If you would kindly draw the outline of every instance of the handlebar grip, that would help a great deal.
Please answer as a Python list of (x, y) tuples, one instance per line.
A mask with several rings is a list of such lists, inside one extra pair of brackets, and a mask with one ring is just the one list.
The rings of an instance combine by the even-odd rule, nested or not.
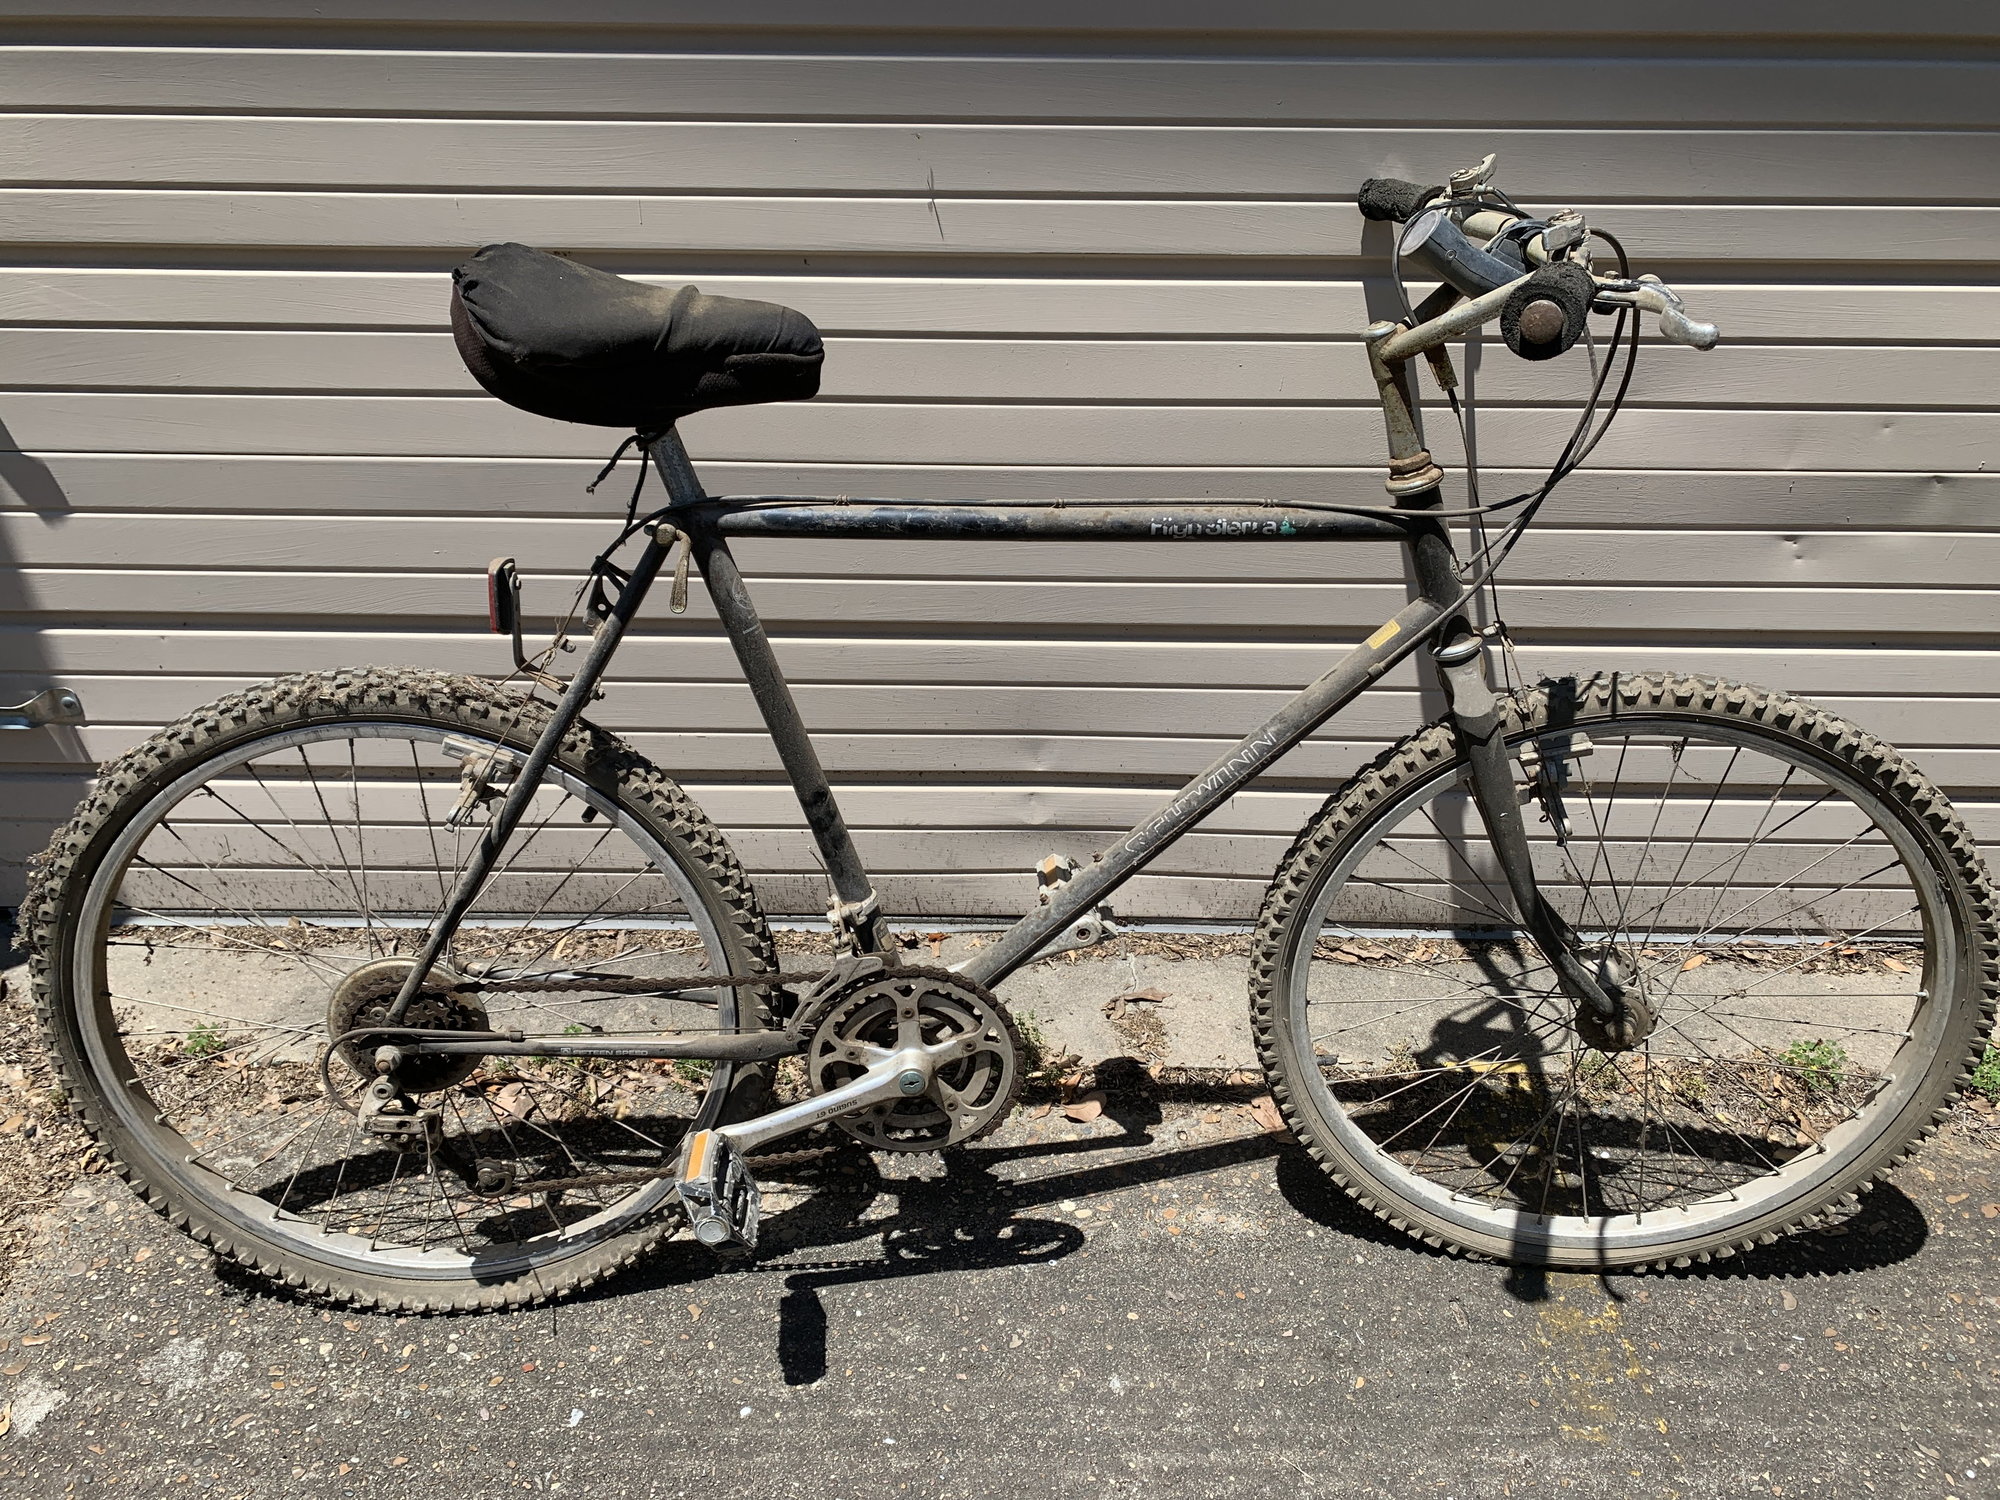
[(1719, 342), (1720, 332), (1718, 325), (1689, 319), (1680, 309), (1669, 306), (1657, 313), (1658, 326), (1662, 336), (1671, 342), (1690, 346), (1700, 350), (1712, 349)]
[(1416, 215), (1426, 204), (1445, 193), (1443, 185), (1427, 187), (1392, 178), (1370, 178), (1361, 185), (1358, 196), (1358, 206), (1363, 216), (1371, 220), (1404, 222)]

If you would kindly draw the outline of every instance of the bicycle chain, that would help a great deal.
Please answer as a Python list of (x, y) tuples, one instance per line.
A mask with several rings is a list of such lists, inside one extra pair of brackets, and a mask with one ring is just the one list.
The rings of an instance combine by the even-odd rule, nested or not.
[[(539, 1180), (511, 1186), (505, 1190), (486, 1195), (498, 1200), (518, 1195), (534, 1195), (578, 1189), (640, 1184), (676, 1177), (679, 1169), (675, 1167), (621, 1169), (598, 1174)], [(772, 1171), (824, 1157), (837, 1149), (837, 1145), (825, 1145), (786, 1152), (744, 1157), (746, 1164), (763, 1171)]]

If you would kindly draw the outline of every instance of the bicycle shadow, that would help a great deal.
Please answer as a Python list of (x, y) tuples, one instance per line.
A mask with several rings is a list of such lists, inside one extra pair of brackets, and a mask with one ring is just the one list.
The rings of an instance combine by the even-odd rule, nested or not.
[[(1074, 1223), (1034, 1216), (1060, 1202), (1216, 1172), (1273, 1158), (1279, 1195), (1304, 1219), (1340, 1239), (1443, 1260), (1454, 1256), (1390, 1226), (1338, 1186), (1290, 1136), (1262, 1132), (1070, 1166), (1078, 1158), (1157, 1145), (1163, 1110), (1152, 1095), (1111, 1095), (1105, 1115), (1121, 1127), (1117, 1134), (966, 1147), (943, 1154), (936, 1174), (896, 1176), (858, 1145), (769, 1180), (772, 1186), (797, 1183), (809, 1196), (767, 1219), (758, 1261), (731, 1261), (683, 1236), (670, 1240), (630, 1271), (563, 1301), (565, 1309), (694, 1287), (713, 1278), (749, 1274), (782, 1278), (776, 1353), (787, 1386), (809, 1386), (827, 1375), (833, 1328), (826, 1295), (840, 1289), (931, 1276), (1053, 1265), (1085, 1247), (1086, 1232)], [(1892, 1184), (1883, 1184), (1838, 1231), (1796, 1235), (1727, 1260), (1668, 1272), (1663, 1279), (1803, 1278), (1881, 1269), (1913, 1256), (1928, 1241), (1929, 1229), (1917, 1205)], [(235, 1293), (250, 1298), (320, 1305), (312, 1297), (217, 1260), (212, 1273)], [(1536, 1267), (1493, 1266), (1500, 1290), (1524, 1303), (1549, 1299), (1549, 1273)], [(1600, 1272), (1607, 1297), (1625, 1301), (1621, 1286), (1646, 1273)], [(1006, 1173), (1010, 1166), (1054, 1164), (1058, 1169), (1023, 1177)], [(1215, 1089), (1213, 1102), (1236, 1102), (1237, 1090)], [(1200, 1090), (1176, 1090), (1177, 1102), (1198, 1102)], [(873, 1212), (887, 1198), (889, 1212)]]
[[(0, 511), (8, 520), (0, 529), (0, 702), (19, 702), (62, 680), (45, 634), (56, 621), (10, 538), (33, 531), (32, 522), (46, 531), (62, 524), (77, 509), (58, 476), (44, 460), (25, 450), (4, 421), (0, 419)], [(0, 823), (0, 905), (10, 906), (20, 900), (28, 859), (42, 848), (56, 825), (66, 819), (88, 785), (96, 764), (76, 726), (48, 726), (0, 735), (0, 771), (10, 780), (9, 806)]]
[[(1851, 1218), (1828, 1228), (1800, 1232), (1721, 1260), (1657, 1271), (1627, 1271), (1610, 1268), (1567, 1273), (1595, 1275), (1611, 1301), (1627, 1300), (1623, 1286), (1649, 1281), (1791, 1280), (1883, 1270), (1916, 1256), (1928, 1242), (1931, 1230), (1920, 1206), (1893, 1183), (1882, 1183), (1866, 1196)], [(1288, 1203), (1304, 1216), (1335, 1233), (1366, 1239), (1437, 1259), (1456, 1259), (1456, 1253), (1392, 1230), (1329, 1179), (1304, 1151), (1289, 1142), (1278, 1154), (1278, 1186)], [(1551, 1269), (1532, 1265), (1492, 1263), (1500, 1290), (1520, 1303), (1549, 1301)]]
[[(1035, 1217), (1033, 1212), (1060, 1202), (1248, 1164), (1289, 1148), (1275, 1135), (1236, 1137), (1025, 1177), (1006, 1175), (1007, 1166), (1156, 1144), (1154, 1129), (1163, 1120), (1158, 1100), (1143, 1096), (1111, 1097), (1105, 1113), (1122, 1127), (1119, 1133), (1074, 1139), (974, 1146), (944, 1153), (938, 1175), (897, 1177), (884, 1173), (878, 1160), (856, 1147), (802, 1177), (813, 1186), (812, 1196), (769, 1221), (761, 1249), (775, 1263), (750, 1266), (751, 1273), (783, 1277), (776, 1353), (786, 1385), (810, 1385), (825, 1376), (831, 1327), (824, 1294), (840, 1288), (926, 1276), (1053, 1264), (1085, 1246), (1085, 1232), (1075, 1224)], [(697, 1247), (678, 1241), (635, 1273), (580, 1300), (681, 1286), (732, 1269)], [(797, 1256), (844, 1248), (856, 1252), (845, 1258), (800, 1261)], [(861, 1216), (885, 1197), (895, 1200), (890, 1213)]]

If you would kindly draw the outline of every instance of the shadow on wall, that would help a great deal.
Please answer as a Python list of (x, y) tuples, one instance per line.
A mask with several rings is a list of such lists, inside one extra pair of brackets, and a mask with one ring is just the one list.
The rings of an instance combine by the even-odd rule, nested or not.
[[(39, 607), (13, 540), (26, 528), (55, 526), (73, 507), (49, 465), (20, 449), (0, 414), (0, 704), (18, 704), (49, 686), (76, 687), (87, 713), (92, 705), (86, 686), (67, 681), (61, 664), (51, 660), (45, 633), (56, 621)], [(95, 764), (77, 727), (54, 726), (27, 730), (0, 731), (0, 871), (0, 906), (13, 907), (22, 898), (27, 860), (45, 846), (54, 828), (67, 818), (94, 775)]]

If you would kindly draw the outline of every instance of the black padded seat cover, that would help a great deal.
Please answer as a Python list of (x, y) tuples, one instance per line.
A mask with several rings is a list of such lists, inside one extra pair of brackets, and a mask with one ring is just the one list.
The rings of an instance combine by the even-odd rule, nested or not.
[(489, 392), (524, 410), (562, 420), (658, 432), (690, 412), (712, 407), (810, 398), (817, 392), (824, 351), (816, 328), (803, 314), (777, 304), (707, 295), (690, 285), (673, 290), (640, 283), (519, 244), (487, 245), (453, 272), (452, 323), (457, 346), (469, 370)]

